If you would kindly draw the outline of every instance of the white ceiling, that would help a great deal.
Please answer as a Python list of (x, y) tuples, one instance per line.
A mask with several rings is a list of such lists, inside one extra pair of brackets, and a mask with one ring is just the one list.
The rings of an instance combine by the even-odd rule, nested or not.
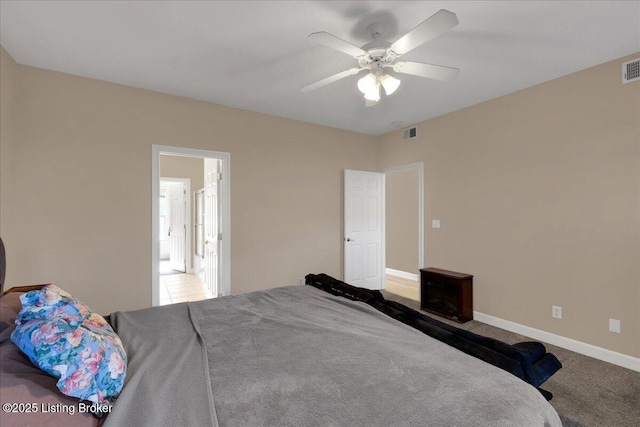
[[(422, 121), (617, 58), (640, 51), (640, 1), (356, 1), (245, 1), (221, 2), (149, 1), (0, 1), (0, 42), (18, 63), (216, 103), (269, 114), (375, 135)], [(356, 86), (358, 77), (349, 77), (309, 93), (300, 93), (299, 88), (356, 65), (354, 58), (307, 40), (310, 33), (324, 30), (359, 46), (371, 41), (365, 29), (370, 23), (381, 22), (388, 28), (384, 38), (393, 41), (442, 8), (458, 14), (459, 26), (403, 56), (404, 60), (452, 66), (462, 70), (456, 80), (441, 82), (401, 74), (402, 85), (392, 97), (384, 98), (377, 107), (367, 108)]]

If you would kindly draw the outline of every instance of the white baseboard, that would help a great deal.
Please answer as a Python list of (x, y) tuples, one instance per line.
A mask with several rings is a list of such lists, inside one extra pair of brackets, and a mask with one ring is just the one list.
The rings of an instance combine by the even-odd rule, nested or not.
[(386, 274), (392, 275), (411, 280), (418, 281), (419, 279), (418, 275), (403, 271), (389, 268), (386, 268), (385, 271)]
[(585, 355), (635, 371), (640, 372), (640, 358), (634, 357), (582, 342), (540, 330), (479, 312), (474, 311), (474, 319), (480, 322), (516, 333)]

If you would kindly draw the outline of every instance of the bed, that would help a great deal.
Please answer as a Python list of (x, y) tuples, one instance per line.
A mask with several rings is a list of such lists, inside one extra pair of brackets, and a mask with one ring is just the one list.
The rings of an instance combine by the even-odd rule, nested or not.
[[(0, 420), (3, 426), (38, 424), (43, 425), (168, 426), (406, 426), (425, 425), (448, 426), (562, 426), (557, 413), (536, 388), (511, 373), (464, 353), (385, 313), (368, 302), (314, 287), (297, 285), (209, 300), (111, 314), (110, 321), (123, 343), (128, 359), (125, 384), (107, 416), (99, 421), (85, 413), (18, 414), (2, 412)], [(49, 397), (47, 393), (55, 393), (55, 379), (45, 376), (33, 371), (27, 374), (29, 360), (23, 357), (19, 370), (15, 361), (2, 363), (2, 404), (20, 399), (25, 403)], [(3, 330), (0, 336), (0, 356), (21, 359)], [(2, 296), (3, 310), (12, 303), (4, 301), (8, 294)], [(69, 403), (69, 397), (58, 394), (57, 398)], [(24, 383), (36, 381), (39, 388)]]
[(131, 371), (126, 384), (104, 426), (117, 425), (261, 425), (296, 426), (305, 425), (364, 426), (379, 425), (536, 426), (561, 426), (557, 413), (535, 388), (503, 370), (472, 357), (391, 318), (365, 303), (336, 296), (310, 286), (293, 286), (193, 303), (181, 304), (126, 313), (113, 313), (111, 322), (125, 344)]

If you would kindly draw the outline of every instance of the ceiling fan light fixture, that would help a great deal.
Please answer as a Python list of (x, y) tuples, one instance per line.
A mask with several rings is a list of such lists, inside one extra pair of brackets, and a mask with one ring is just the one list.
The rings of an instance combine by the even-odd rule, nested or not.
[(401, 81), (400, 80), (395, 78), (390, 75), (386, 74), (386, 75), (382, 76), (380, 80), (381, 83), (384, 89), (387, 96), (391, 95), (397, 90), (400, 85)]
[(370, 90), (365, 93), (364, 97), (366, 100), (378, 102), (380, 99), (380, 87), (379, 83), (376, 83), (374, 87)]
[(371, 91), (376, 90), (377, 82), (376, 76), (372, 73), (370, 73), (358, 80), (358, 89), (365, 95)]

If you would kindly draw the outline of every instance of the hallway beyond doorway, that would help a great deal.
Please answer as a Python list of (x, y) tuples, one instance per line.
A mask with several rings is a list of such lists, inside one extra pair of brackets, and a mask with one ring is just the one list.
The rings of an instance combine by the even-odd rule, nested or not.
[(166, 259), (167, 260), (160, 260), (159, 264), (160, 266), (160, 276), (167, 275), (180, 274), (184, 274), (184, 272), (172, 269), (170, 260)]
[(159, 301), (160, 305), (167, 305), (176, 303), (203, 300), (207, 298), (202, 284), (198, 278), (192, 274), (181, 273), (179, 274), (166, 275), (160, 277)]

